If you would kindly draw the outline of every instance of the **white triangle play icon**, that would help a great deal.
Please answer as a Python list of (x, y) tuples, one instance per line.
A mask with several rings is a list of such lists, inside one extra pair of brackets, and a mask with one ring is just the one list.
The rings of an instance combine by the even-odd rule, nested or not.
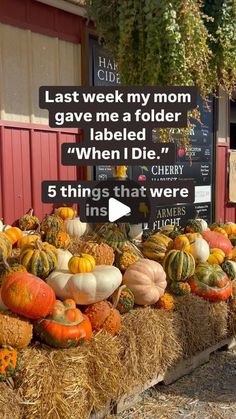
[(129, 214), (131, 212), (131, 208), (128, 206), (122, 203), (116, 199), (114, 198), (110, 198), (108, 204), (108, 214), (109, 222), (113, 222), (124, 216)]

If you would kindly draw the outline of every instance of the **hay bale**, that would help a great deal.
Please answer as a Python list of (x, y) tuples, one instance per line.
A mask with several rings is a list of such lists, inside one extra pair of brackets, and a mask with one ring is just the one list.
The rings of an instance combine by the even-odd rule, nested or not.
[(87, 419), (93, 409), (98, 410), (105, 406), (107, 402), (114, 398), (117, 393), (120, 384), (119, 375), (122, 370), (122, 366), (119, 357), (120, 349), (117, 339), (103, 333), (99, 333), (88, 342), (80, 347), (70, 349), (58, 350), (51, 349), (46, 346), (35, 345), (26, 349), (23, 354), (21, 373), (18, 380), (17, 385), (22, 395), (25, 407), (24, 412), (25, 417), (41, 419), (52, 419), (56, 418), (71, 419)]
[(228, 317), (228, 308), (226, 302), (214, 303), (209, 302), (199, 297), (189, 294), (191, 295), (175, 298), (176, 316), (174, 322), (174, 328), (177, 334), (177, 339), (181, 344), (183, 351), (184, 357), (188, 357), (213, 345), (228, 335), (228, 327), (227, 323)]
[(8, 386), (8, 385), (4, 383), (0, 383), (0, 419), (12, 419), (14, 416), (14, 419), (18, 419), (22, 418), (22, 410), (20, 404), (20, 398), (13, 389)]
[(232, 280), (233, 289), (232, 296), (229, 300), (228, 304), (229, 312), (228, 322), (229, 334), (230, 335), (236, 336), (236, 280), (234, 280), (233, 282)]
[(173, 365), (177, 359), (181, 358), (182, 352), (181, 344), (177, 341), (176, 332), (174, 328), (174, 313), (149, 307), (144, 308), (139, 308), (132, 311), (124, 316), (121, 332), (118, 337), (123, 349), (121, 356), (122, 363), (125, 367), (125, 376), (120, 379), (120, 394), (124, 393), (122, 387), (125, 381), (130, 389), (151, 379), (160, 372)]

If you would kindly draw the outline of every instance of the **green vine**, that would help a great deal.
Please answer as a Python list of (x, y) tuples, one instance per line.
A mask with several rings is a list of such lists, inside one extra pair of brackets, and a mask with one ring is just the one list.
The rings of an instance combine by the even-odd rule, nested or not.
[[(230, 96), (236, 87), (236, 0), (169, 0), (87, 0), (87, 13), (95, 22), (99, 36), (104, 40), (105, 45), (117, 61), (122, 85), (157, 85), (161, 86), (182, 85), (188, 86), (196, 85), (204, 98), (209, 93), (216, 93), (219, 86), (223, 88)], [(172, 138), (171, 130), (160, 130), (160, 137), (164, 142), (166, 137)], [(183, 133), (186, 141), (189, 131), (192, 127), (188, 127)]]

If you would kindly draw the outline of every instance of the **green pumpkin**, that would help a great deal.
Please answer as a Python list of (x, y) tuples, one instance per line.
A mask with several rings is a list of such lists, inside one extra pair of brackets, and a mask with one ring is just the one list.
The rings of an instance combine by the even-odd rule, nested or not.
[(194, 274), (195, 268), (195, 261), (193, 256), (189, 253), (183, 250), (172, 249), (168, 252), (165, 257), (163, 261), (163, 267), (167, 275), (167, 278), (171, 281), (184, 281)]
[(124, 285), (123, 285), (112, 295), (111, 299), (114, 306), (118, 311), (122, 314), (129, 312), (134, 306), (135, 298), (134, 300), (134, 295), (130, 289)]
[(192, 233), (197, 232), (201, 233), (203, 230), (202, 225), (200, 220), (196, 219), (189, 219), (186, 224), (185, 227), (185, 233)]
[(23, 247), (20, 256), (20, 263), (26, 268), (28, 272), (43, 279), (47, 278), (51, 271), (55, 269), (57, 265), (57, 249), (53, 246), (47, 243), (43, 243), (38, 240), (34, 243)]
[(221, 265), (221, 267), (223, 270), (231, 280), (232, 280), (236, 279), (236, 262), (229, 260), (225, 260)]
[(175, 295), (177, 296), (181, 296), (188, 295), (191, 293), (191, 289), (190, 285), (186, 282), (179, 282), (173, 281), (170, 286), (170, 292)]

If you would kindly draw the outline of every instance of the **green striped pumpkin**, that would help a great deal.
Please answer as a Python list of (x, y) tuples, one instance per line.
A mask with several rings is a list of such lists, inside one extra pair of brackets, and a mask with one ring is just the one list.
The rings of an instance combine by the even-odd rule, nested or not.
[(12, 245), (10, 241), (6, 235), (5, 234), (5, 233), (0, 232), (0, 262), (2, 262), (8, 258), (11, 254), (12, 249)]
[(24, 247), (21, 252), (20, 257), (20, 263), (26, 268), (28, 272), (43, 279), (45, 279), (50, 273), (52, 271), (56, 268), (57, 264), (57, 249), (53, 246), (47, 243), (43, 243), (38, 240), (34, 243)]
[(183, 250), (172, 249), (168, 252), (165, 257), (163, 261), (163, 267), (167, 275), (167, 278), (172, 281), (184, 281), (194, 274), (195, 268), (195, 261), (193, 256), (189, 253)]
[(168, 237), (165, 235), (160, 233), (156, 233), (149, 237), (143, 244), (143, 249), (142, 251), (144, 256), (150, 259), (155, 261), (160, 262), (164, 259), (165, 255), (166, 252), (173, 247), (173, 240)]

